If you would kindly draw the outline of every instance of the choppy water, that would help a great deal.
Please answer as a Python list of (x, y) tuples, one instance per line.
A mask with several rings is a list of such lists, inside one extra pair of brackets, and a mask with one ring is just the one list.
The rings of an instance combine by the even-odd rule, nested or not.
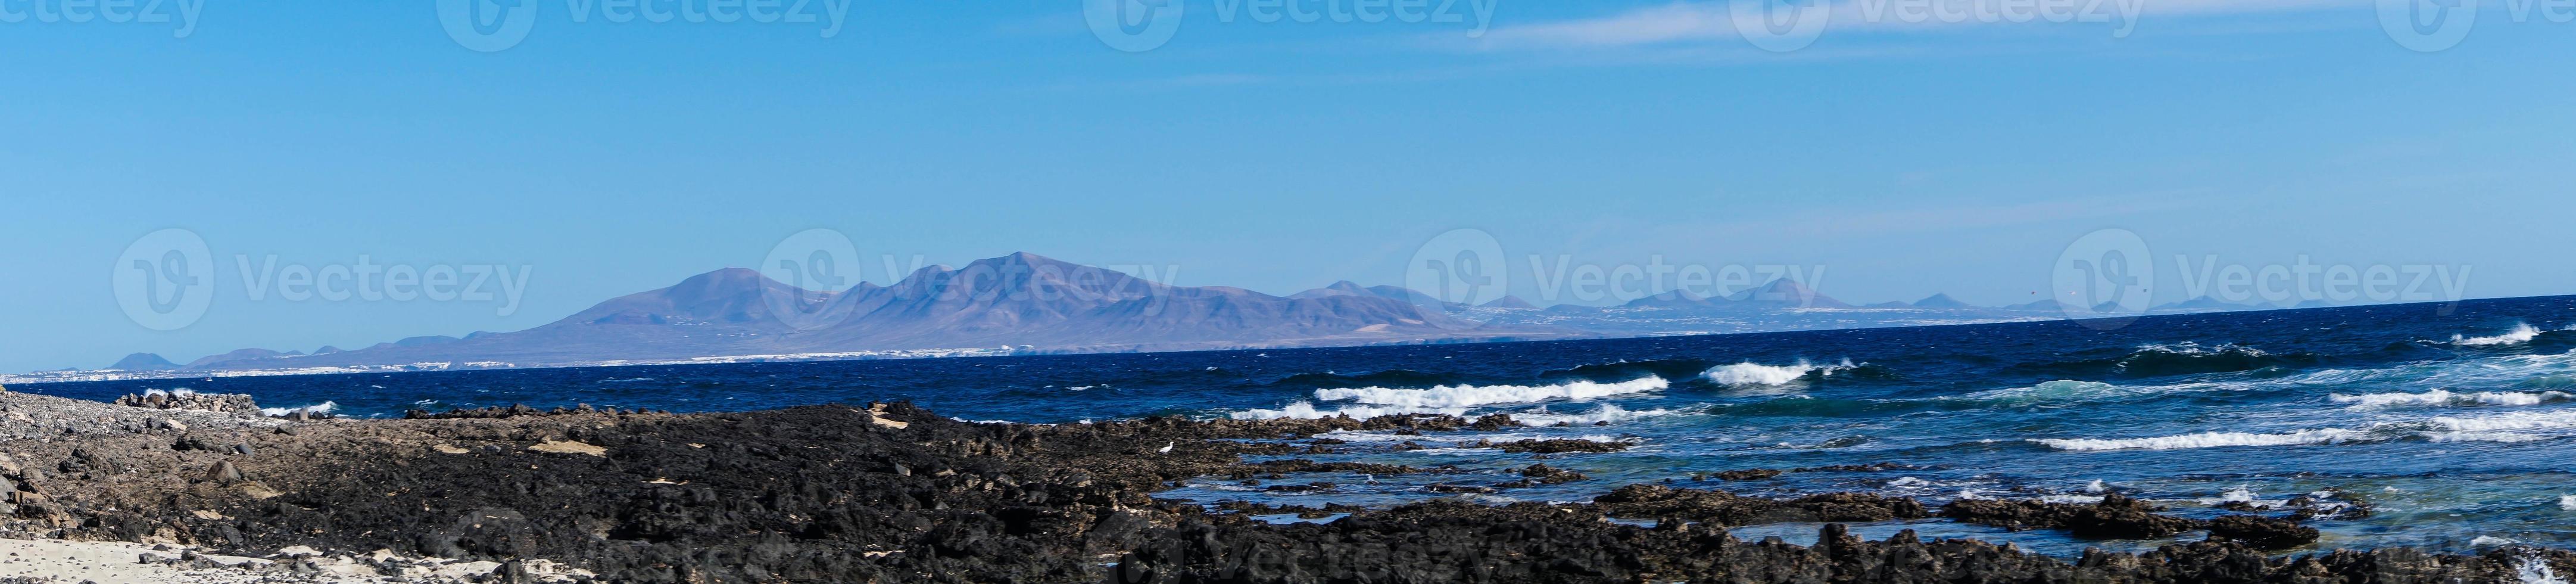
[[(681, 410), (740, 410), (832, 402), (907, 399), (963, 419), (1059, 423), (1160, 414), (1233, 417), (1506, 412), (1540, 426), (1495, 433), (1404, 437), (1365, 433), (1336, 436), (1360, 446), (1422, 440), (1427, 451), (1371, 450), (1342, 458), (1424, 466), (1453, 464), (1481, 475), (1408, 477), (1302, 476), (1274, 482), (1334, 482), (1332, 492), (1282, 495), (1211, 479), (1167, 495), (1188, 499), (1383, 505), (1438, 496), (1418, 489), (1431, 481), (1492, 485), (1532, 459), (1454, 444), (1483, 438), (1584, 437), (1640, 441), (1627, 453), (1559, 456), (1545, 463), (1590, 474), (1594, 481), (1503, 492), (1489, 500), (1582, 500), (1628, 482), (1658, 481), (1758, 495), (1860, 490), (1944, 500), (1964, 496), (2087, 499), (2098, 485), (2166, 503), (2182, 514), (2216, 514), (2209, 506), (2229, 500), (2274, 501), (2331, 488), (2352, 493), (2379, 508), (2368, 520), (2320, 522), (2329, 548), (2410, 545), (2463, 552), (2513, 542), (2576, 548), (2576, 330), (2576, 296), (2461, 303), (2154, 317), (2111, 332), (2060, 322), (1565, 342), (1186, 353), (487, 371), (56, 384), (17, 389), (100, 400), (153, 388), (253, 394), (272, 407), (329, 404), (342, 414), (383, 417), (405, 410), (521, 403), (542, 407), (577, 404)], [(1978, 536), (2068, 555), (2086, 546), (2137, 549), (2162, 542), (2083, 542), (1936, 522), (1858, 527), (1864, 535), (1914, 527), (1928, 535)], [(1696, 480), (1696, 472), (1880, 463), (1918, 466), (1904, 471), (1792, 473), (1757, 481)], [(1743, 529), (1738, 535), (1813, 538), (1810, 525)]]

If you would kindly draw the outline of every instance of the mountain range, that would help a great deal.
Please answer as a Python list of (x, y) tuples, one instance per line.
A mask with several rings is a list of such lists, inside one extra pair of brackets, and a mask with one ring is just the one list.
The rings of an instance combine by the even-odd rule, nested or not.
[[(868, 283), (834, 293), (800, 289), (749, 269), (729, 268), (690, 277), (670, 287), (614, 298), (552, 323), (520, 331), (413, 337), (352, 350), (326, 346), (309, 353), (248, 348), (179, 363), (146, 352), (129, 355), (100, 372), (142, 375), (256, 371), (317, 373), (421, 368), (570, 366), (639, 363), (1090, 352), (1125, 352), (1473, 342), (1946, 324), (2063, 318), (2053, 299), (2005, 307), (1977, 307), (1939, 293), (1919, 301), (1852, 305), (1786, 278), (1715, 298), (1676, 289), (1611, 306), (1560, 305), (1544, 308), (1510, 295), (1478, 306), (1441, 302), (1428, 294), (1396, 286), (1364, 286), (1348, 280), (1282, 297), (1231, 287), (1179, 287), (1024, 252), (955, 266), (927, 266), (886, 287)], [(2158, 313), (2248, 309), (2203, 298), (2159, 307)]]
[(417, 337), (355, 350), (324, 349), (308, 353), (245, 349), (177, 365), (154, 354), (132, 354), (111, 368), (128, 371), (179, 371), (342, 368), (434, 363), (456, 366), (549, 366), (737, 357), (795, 359), (870, 353), (983, 349), (1021, 353), (1155, 351), (1558, 339), (1594, 336), (1583, 331), (1542, 325), (1497, 325), (1453, 318), (1428, 296), (1398, 287), (1363, 287), (1347, 282), (1282, 298), (1234, 287), (1174, 287), (1111, 270), (1018, 253), (953, 268), (933, 265), (886, 287), (865, 283), (838, 293), (797, 289), (750, 269), (730, 268), (693, 276), (670, 287), (614, 298), (557, 321), (526, 330), (452, 337)]

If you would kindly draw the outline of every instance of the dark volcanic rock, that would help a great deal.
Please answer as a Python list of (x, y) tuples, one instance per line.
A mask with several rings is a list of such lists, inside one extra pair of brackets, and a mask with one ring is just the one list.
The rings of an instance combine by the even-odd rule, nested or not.
[(1627, 486), (1595, 499), (1593, 505), (1607, 516), (1640, 519), (1674, 518), (1725, 526), (1737, 526), (1794, 522), (1866, 522), (1929, 517), (1925, 507), (1915, 500), (1857, 493), (1829, 493), (1788, 500), (1740, 496), (1724, 492), (1674, 488), (1643, 484)]
[[(2141, 555), (2096, 553), (2072, 563), (1971, 540), (1920, 541), (1909, 532), (1882, 542), (1862, 541), (1829, 524), (1814, 547), (1737, 540), (1719, 527), (1781, 521), (1881, 521), (1925, 516), (1919, 502), (1861, 494), (1826, 494), (1783, 500), (1647, 485), (1625, 487), (1587, 504), (1524, 503), (1498, 507), (1446, 500), (1382, 510), (1217, 504), (1225, 513), (1152, 497), (1177, 481), (1243, 475), (1456, 471), (1292, 460), (1244, 464), (1246, 454), (1279, 455), (1283, 439), (1365, 427), (1433, 432), (1467, 426), (1456, 417), (1196, 422), (1170, 418), (1054, 426), (962, 423), (904, 404), (685, 415), (596, 411), (418, 420), (325, 420), (287, 426), (293, 433), (196, 423), (179, 450), (167, 433), (0, 442), (0, 468), (14, 484), (0, 530), (78, 539), (165, 540), (254, 556), (301, 544), (335, 555), (386, 551), (515, 565), (489, 579), (512, 580), (538, 559), (593, 571), (602, 582), (989, 582), (1050, 583), (1813, 582), (2228, 583), (2493, 582), (2530, 558), (2576, 568), (2567, 553), (2520, 550), (2475, 557), (2388, 550), (2274, 558), (2246, 542), (2270, 540), (2255, 522), (2221, 540), (2172, 545)], [(2164, 524), (2134, 501), (2071, 509), (2000, 504), (1981, 514), (1973, 504), (1948, 510), (1971, 518), (2013, 518), (2033, 526)], [(1349, 515), (1328, 524), (1269, 525), (1246, 516), (1280, 512), (1315, 518)], [(1526, 482), (1566, 477), (1570, 472), (1537, 464), (1519, 471)], [(1607, 522), (1605, 516), (1663, 520), (1653, 529)]]
[(2199, 527), (2194, 520), (2155, 514), (2161, 509), (2118, 494), (2111, 494), (2098, 504), (2088, 505), (2019, 500), (1961, 499), (1942, 508), (1941, 516), (1961, 521), (1998, 526), (2016, 530), (2051, 528), (2064, 529), (2078, 537), (2102, 539), (2147, 539), (2167, 537)]
[(1710, 475), (1721, 480), (1730, 481), (1759, 480), (1777, 477), (1783, 472), (1775, 469), (1741, 469), (1737, 470), (1723, 471)]
[(184, 392), (154, 392), (138, 395), (131, 394), (120, 397), (114, 403), (125, 406), (152, 409), (185, 410), (253, 414), (260, 413), (260, 408), (250, 396), (245, 394), (213, 394)]
[(2238, 541), (2257, 548), (2270, 549), (2291, 549), (2316, 542), (2320, 537), (2320, 531), (2312, 527), (2303, 526), (2292, 520), (2249, 515), (2228, 515), (2208, 521), (2206, 526), (2212, 538)]
[(1546, 454), (1575, 452), (1588, 453), (1619, 452), (1630, 448), (1629, 444), (1621, 442), (1599, 442), (1587, 440), (1565, 439), (1554, 439), (1538, 440), (1534, 439), (1509, 442), (1495, 443), (1491, 445), (1507, 453), (1533, 453)]

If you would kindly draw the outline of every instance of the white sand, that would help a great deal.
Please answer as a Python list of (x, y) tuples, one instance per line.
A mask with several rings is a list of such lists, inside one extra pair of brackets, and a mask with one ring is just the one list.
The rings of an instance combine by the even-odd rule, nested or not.
[[(175, 558), (179, 551), (159, 552), (146, 545), (118, 542), (77, 542), (53, 540), (0, 540), (0, 577), (25, 577), (57, 579), (66, 582), (94, 581), (103, 584), (134, 583), (241, 583), (291, 581), (238, 569), (187, 570), (167, 565), (138, 563), (143, 553)], [(267, 560), (233, 557), (205, 556), (210, 560), (232, 566), (248, 562), (267, 564)]]
[[(302, 556), (313, 556), (319, 573), (303, 576), (284, 570), (257, 570), (240, 567), (260, 568), (282, 560), (208, 555), (200, 556), (225, 567), (195, 568), (140, 561), (145, 554), (176, 560), (181, 551), (156, 551), (149, 545), (121, 542), (90, 542), (0, 539), (0, 578), (26, 578), (51, 579), (67, 583), (90, 582), (101, 584), (146, 583), (208, 584), (313, 583), (469, 582), (471, 578), (492, 573), (501, 565), (491, 562), (458, 562), (434, 559), (403, 558), (402, 576), (378, 576), (373, 568), (348, 557), (323, 557), (300, 545), (282, 550), (279, 558), (290, 561)], [(550, 562), (538, 561), (529, 567), (543, 581), (567, 581), (572, 574), (589, 574), (578, 570), (566, 570)], [(376, 559), (392, 559), (391, 553), (379, 551)]]

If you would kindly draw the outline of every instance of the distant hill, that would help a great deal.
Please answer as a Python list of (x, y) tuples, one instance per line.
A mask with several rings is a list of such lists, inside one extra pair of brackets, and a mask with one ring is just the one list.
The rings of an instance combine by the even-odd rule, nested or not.
[(205, 357), (191, 362), (185, 367), (191, 369), (198, 369), (221, 363), (256, 360), (301, 355), (301, 353), (281, 352), (264, 349), (251, 348), (237, 350), (222, 354)]
[(1759, 305), (1767, 307), (1821, 308), (1850, 308), (1854, 306), (1822, 294), (1802, 283), (1786, 278), (1774, 280), (1764, 285), (1727, 296), (1726, 300), (1734, 303)]
[(1143, 351), (1572, 338), (1591, 335), (1564, 327), (1480, 324), (1450, 317), (1421, 293), (1394, 286), (1364, 287), (1347, 282), (1285, 298), (1232, 287), (1174, 287), (1118, 272), (1020, 253), (954, 267), (936, 266), (920, 270), (889, 286), (866, 284), (836, 293), (796, 289), (749, 269), (731, 268), (690, 277), (672, 286), (611, 299), (555, 322), (517, 332), (414, 337), (361, 349), (306, 355), (248, 348), (191, 362), (188, 369), (349, 367), (437, 362), (526, 366), (753, 355), (800, 355), (880, 351), (1002, 347), (1035, 352)]
[[(612, 298), (554, 322), (520, 331), (449, 336), (417, 336), (353, 350), (325, 346), (309, 354), (246, 348), (177, 365), (150, 353), (130, 355), (111, 368), (123, 371), (189, 373), (251, 370), (329, 372), (350, 369), (567, 366), (626, 363), (1020, 353), (1122, 352), (1498, 341), (1907, 326), (2064, 318), (2067, 314), (2053, 297), (2005, 307), (1977, 307), (1940, 293), (1914, 302), (1880, 302), (1860, 310), (1793, 280), (1781, 279), (1715, 298), (1675, 289), (1611, 306), (1556, 304), (1543, 309), (1512, 295), (1476, 307), (1444, 302), (1416, 290), (1343, 281), (1282, 297), (1227, 286), (1181, 287), (1144, 280), (1119, 272), (1020, 253), (954, 266), (925, 267), (889, 285), (861, 284), (838, 293), (798, 289), (750, 269), (730, 268), (692, 276), (671, 286)], [(2257, 309), (2204, 297), (2155, 307), (2150, 313), (2177, 313)]]
[(132, 353), (107, 368), (124, 371), (156, 371), (176, 369), (180, 366), (156, 354), (150, 353)]
[[(2202, 296), (2183, 301), (2155, 306), (2147, 312), (2193, 312), (2226, 311), (2271, 308), (2255, 304), (2241, 304), (2225, 302), (2209, 296)], [(2118, 310), (2115, 306), (2111, 310)]]
[(1673, 290), (1629, 301), (1624, 306), (1630, 308), (1697, 308), (1713, 306), (1709, 299), (1685, 290)]

